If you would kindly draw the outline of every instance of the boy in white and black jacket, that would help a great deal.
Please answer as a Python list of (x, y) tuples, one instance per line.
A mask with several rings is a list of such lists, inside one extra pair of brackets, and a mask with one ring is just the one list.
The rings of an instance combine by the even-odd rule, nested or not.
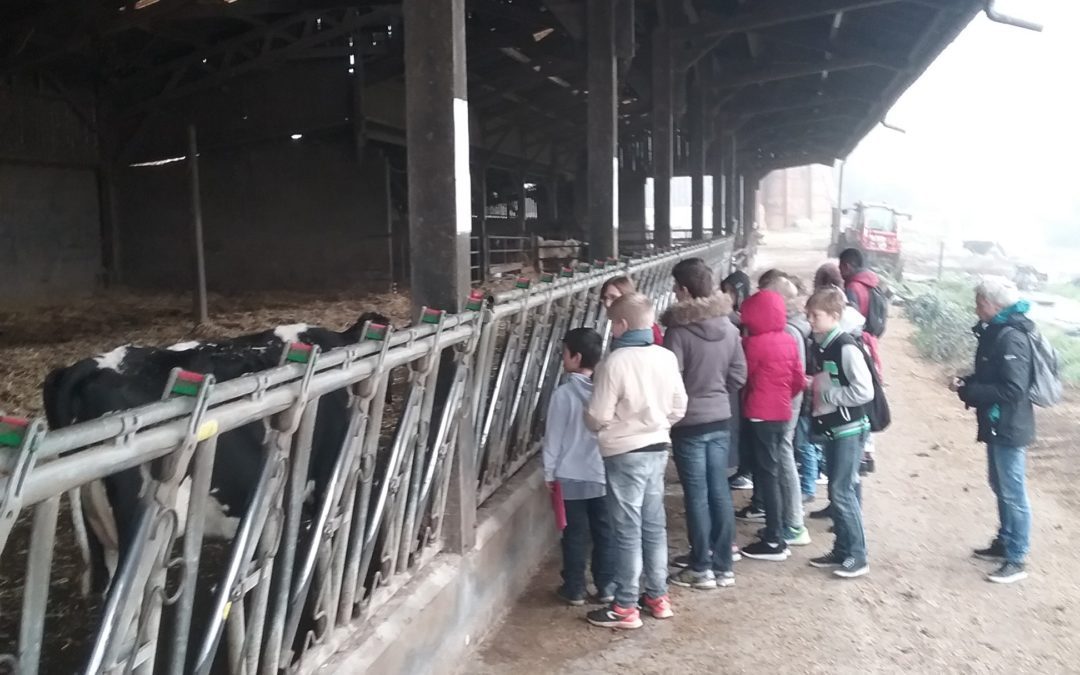
[(869, 570), (868, 558), (860, 504), (856, 492), (863, 448), (870, 431), (867, 405), (874, 401), (873, 379), (866, 354), (851, 335), (842, 330), (841, 320), (847, 301), (842, 291), (831, 287), (816, 291), (807, 304), (807, 317), (810, 322), (819, 372), (812, 379), (813, 426), (825, 440), (823, 448), (827, 464), (830, 468), (831, 507), (836, 537), (833, 551), (809, 562), (814, 567), (834, 569), (834, 574), (844, 578), (852, 578), (865, 575)]

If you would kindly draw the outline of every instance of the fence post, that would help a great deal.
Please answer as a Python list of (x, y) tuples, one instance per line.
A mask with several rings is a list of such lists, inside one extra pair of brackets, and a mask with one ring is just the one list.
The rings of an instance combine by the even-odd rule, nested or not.
[[(475, 545), (476, 537), (475, 527), (476, 523), (478, 486), (476, 464), (477, 446), (474, 420), (459, 424), (456, 441), (457, 447), (451, 468), (450, 485), (445, 515), (445, 544), (448, 551), (461, 554), (471, 551)], [(470, 387), (467, 397), (462, 401), (461, 412), (476, 411), (472, 401), (477, 394), (476, 387)], [(440, 364), (440, 370), (453, 368), (453, 359), (443, 358)], [(475, 352), (470, 358), (476, 358)]]

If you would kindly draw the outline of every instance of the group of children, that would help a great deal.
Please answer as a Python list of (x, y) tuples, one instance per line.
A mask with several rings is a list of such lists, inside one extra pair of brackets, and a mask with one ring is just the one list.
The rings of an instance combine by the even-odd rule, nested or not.
[[(789, 547), (811, 543), (802, 517), (808, 480), (814, 488), (821, 457), (829, 479), (829, 516), (833, 518), (836, 540), (832, 551), (809, 562), (848, 579), (869, 571), (858, 489), (860, 463), (870, 430), (866, 407), (874, 398), (870, 359), (857, 336), (863, 325), (843, 290), (820, 272), (810, 299), (801, 304), (797, 281), (776, 270), (762, 275), (757, 293), (749, 294), (749, 279), (737, 272), (716, 289), (714, 272), (699, 258), (680, 261), (672, 271), (676, 303), (662, 316), (663, 333), (655, 323), (653, 304), (624, 277), (609, 280), (600, 291), (613, 335), (610, 352), (604, 357), (602, 336), (588, 327), (571, 330), (563, 341), (563, 365), (569, 377), (553, 394), (546, 419), (543, 461), (547, 485), (562, 492), (567, 522), (562, 536), (563, 582), (557, 593), (569, 605), (585, 605), (589, 548), (596, 599), (603, 607), (586, 615), (590, 624), (618, 628), (640, 628), (642, 610), (659, 619), (673, 616), (667, 584), (709, 590), (735, 584), (733, 564), (741, 557), (782, 562), (790, 556)], [(690, 552), (670, 561), (678, 571), (670, 575), (663, 482), (670, 450), (683, 488)], [(735, 545), (735, 517), (729, 475), (736, 457), (754, 491), (753, 503), (740, 514), (764, 521), (757, 540), (740, 549)], [(796, 464), (795, 445), (801, 452), (802, 477)]]

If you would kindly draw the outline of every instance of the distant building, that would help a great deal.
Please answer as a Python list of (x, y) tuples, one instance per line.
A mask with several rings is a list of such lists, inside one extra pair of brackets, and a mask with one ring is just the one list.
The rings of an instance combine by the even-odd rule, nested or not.
[(818, 164), (773, 171), (762, 181), (759, 199), (764, 211), (764, 222), (759, 223), (761, 228), (775, 230), (792, 227), (802, 221), (812, 221), (817, 227), (828, 227), (831, 222), (831, 216), (836, 191), (832, 168)]

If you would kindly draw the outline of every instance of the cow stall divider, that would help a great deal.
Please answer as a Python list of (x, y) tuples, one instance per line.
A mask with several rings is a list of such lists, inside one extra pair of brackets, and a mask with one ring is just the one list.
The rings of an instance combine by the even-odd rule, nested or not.
[[(663, 310), (671, 301), (671, 268), (681, 259), (700, 256), (725, 275), (734, 256), (731, 239), (719, 239), (643, 257), (604, 260), (517, 282), (516, 289), (489, 297), (475, 290), (460, 315), (426, 307), (411, 328), (400, 329), (368, 323), (359, 343), (325, 352), (300, 344), (287, 344), (279, 367), (222, 382), (194, 373), (175, 371), (160, 402), (49, 432), (42, 421), (0, 418), (0, 555), (16, 527), (30, 528), (17, 646), (0, 644), (0, 661), (27, 675), (49, 671), (46, 618), (61, 497), (123, 470), (138, 469), (143, 477), (136, 531), (111, 581), (100, 616), (81, 617), (98, 627), (83, 662), (88, 673), (312, 672), (366, 626), (372, 615), (455, 538), (447, 523), (474, 522), (476, 515), (454, 512), (486, 502), (538, 452), (548, 400), (561, 377), (561, 338), (571, 327), (594, 326), (609, 335), (598, 289), (607, 278), (626, 274)], [(220, 436), (255, 422), (263, 425), (262, 464), (223, 564), (211, 566), (203, 552), (213, 470), (229, 465), (217, 452)], [(330, 451), (328, 477), (314, 494), (309, 487), (309, 465), (318, 458), (314, 440), (317, 415), (338, 401), (343, 399), (347, 429)], [(400, 411), (385, 401), (393, 370), (408, 369), (407, 391)], [(477, 496), (475, 500), (448, 499), (461, 489)], [(470, 475), (458, 475), (453, 466), (470, 466)], [(199, 615), (197, 597), (210, 609)]]

